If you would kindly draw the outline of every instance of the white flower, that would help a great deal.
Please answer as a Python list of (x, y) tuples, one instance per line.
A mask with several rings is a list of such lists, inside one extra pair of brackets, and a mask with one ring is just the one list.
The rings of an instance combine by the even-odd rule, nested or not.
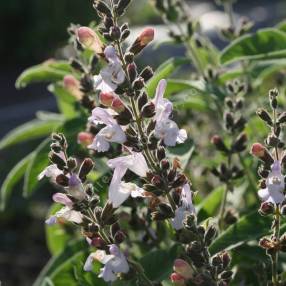
[(173, 109), (172, 103), (168, 100), (163, 98), (166, 88), (167, 83), (164, 79), (159, 82), (156, 90), (156, 94), (153, 102), (155, 106), (155, 114), (154, 118), (156, 121), (155, 132), (155, 136), (159, 139), (163, 140), (164, 144), (168, 146), (174, 146), (178, 143), (183, 143), (187, 138), (187, 132), (183, 129), (179, 129), (176, 123), (169, 119)]
[(166, 119), (161, 121), (156, 122), (155, 131), (155, 137), (162, 140), (166, 146), (175, 146), (177, 142), (178, 143), (183, 143), (187, 138), (187, 134), (185, 130), (183, 129), (179, 129), (176, 123), (170, 119)]
[(176, 209), (175, 214), (175, 216), (171, 221), (172, 226), (177, 230), (182, 229), (183, 227), (183, 222), (185, 218), (188, 214), (194, 213), (195, 211), (192, 201), (192, 192), (191, 192), (189, 184), (185, 184), (182, 189), (181, 194), (180, 203), (180, 207)]
[(124, 156), (112, 159), (107, 162), (107, 164), (110, 168), (115, 169), (116, 172), (117, 170), (117, 175), (120, 176), (120, 180), (123, 177), (127, 170), (128, 169), (135, 173), (136, 174), (141, 177), (145, 177), (149, 169), (146, 161), (142, 153), (140, 152), (134, 152), (130, 151), (131, 155)]
[(144, 189), (140, 188), (136, 184), (132, 183), (127, 183), (123, 181), (122, 181), (118, 184), (115, 180), (113, 181), (112, 181), (109, 188), (109, 192), (108, 197), (109, 195), (109, 200), (112, 204), (114, 208), (118, 208), (123, 202), (127, 200), (130, 195), (134, 198), (141, 197), (145, 197), (144, 193), (145, 193)]
[(274, 204), (278, 204), (282, 203), (285, 198), (284, 191), (285, 187), (284, 178), (281, 172), (281, 165), (280, 161), (275, 161), (271, 167), (271, 171), (266, 181), (266, 188), (262, 189), (261, 188), (258, 192), (259, 197), (265, 202), (270, 202)]
[(116, 90), (117, 86), (123, 83), (125, 79), (125, 74), (120, 61), (113, 46), (107, 46), (104, 52), (105, 56), (108, 61), (109, 62), (107, 67), (103, 68), (100, 73), (100, 74), (94, 77), (94, 84), (96, 89), (101, 91), (104, 92), (110, 92)]
[(163, 98), (166, 89), (167, 83), (168, 82), (164, 79), (161, 79), (157, 87), (155, 97), (153, 101), (155, 108), (156, 113), (154, 117), (154, 120), (159, 121), (164, 120), (169, 118), (173, 110), (173, 106), (171, 102), (168, 100)]
[[(56, 177), (61, 174), (62, 174), (62, 171), (58, 169), (56, 164), (54, 164), (47, 166), (38, 176), (38, 180), (42, 180), (45, 176), (46, 177), (50, 178), (53, 183), (57, 182), (56, 181)], [(61, 152), (57, 154), (64, 160), (65, 160), (65, 156), (63, 152)]]
[(58, 169), (56, 164), (51, 164), (53, 165), (50, 165), (43, 170), (38, 176), (38, 180), (42, 180), (44, 177), (48, 177), (49, 178), (54, 182), (56, 181), (56, 177), (61, 174), (62, 174), (62, 171)]
[(65, 206), (45, 221), (47, 225), (52, 225), (58, 222), (58, 219), (64, 219), (68, 221), (80, 224), (82, 221), (83, 217), (81, 213), (72, 209), (72, 205), (73, 205), (72, 201), (69, 199), (67, 195), (61, 193), (57, 193), (53, 195), (53, 200), (58, 203), (65, 205)]
[(99, 124), (102, 123), (108, 126), (102, 128), (99, 132), (95, 137), (91, 145), (87, 146), (96, 151), (101, 152), (105, 152), (109, 150), (110, 146), (110, 142), (114, 142), (116, 143), (123, 144), (126, 140), (126, 136), (123, 130), (120, 125), (118, 125), (116, 121), (113, 117), (114, 111), (108, 109), (108, 110), (98, 107), (96, 107), (92, 112), (92, 116), (88, 119), (95, 124)]
[(134, 198), (139, 197), (145, 197), (143, 189), (139, 188), (136, 184), (123, 182), (122, 179), (128, 169), (136, 174), (141, 177), (145, 177), (148, 171), (148, 167), (145, 159), (142, 153), (132, 152), (131, 151), (131, 155), (120, 157), (113, 159), (109, 160), (107, 163), (109, 167), (114, 169), (113, 177), (109, 189), (109, 199), (113, 206), (115, 208), (119, 207), (130, 195)]
[(112, 282), (116, 280), (117, 278), (117, 274), (120, 273), (127, 273), (129, 270), (129, 266), (125, 256), (124, 255), (117, 246), (113, 244), (114, 245), (110, 245), (109, 250), (110, 254), (106, 254), (106, 252), (102, 250), (98, 250), (95, 252), (90, 254), (85, 263), (84, 268), (85, 271), (92, 271), (92, 264), (94, 260), (98, 260), (100, 262), (105, 265), (102, 269), (101, 267), (100, 273), (98, 277), (102, 278), (106, 282)]

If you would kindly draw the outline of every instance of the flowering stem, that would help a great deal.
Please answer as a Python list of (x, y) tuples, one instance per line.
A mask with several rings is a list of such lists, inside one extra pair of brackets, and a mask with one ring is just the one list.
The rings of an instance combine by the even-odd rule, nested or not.
[[(226, 183), (226, 187), (224, 191), (223, 198), (221, 205), (218, 222), (220, 232), (221, 230), (222, 232), (224, 225), (224, 217), (227, 200), (227, 198), (228, 192), (232, 190), (233, 186), (231, 184), (230, 180)], [(230, 153), (228, 156), (228, 168), (230, 171), (231, 167), (231, 162), (232, 156)]]
[[(278, 258), (278, 253), (279, 251), (275, 249), (275, 251), (271, 257), (272, 269), (272, 281), (274, 285), (274, 286), (278, 286), (279, 285), (278, 280)], [(279, 240), (280, 228), (280, 215), (279, 206), (277, 206), (275, 211), (274, 224), (275, 224), (274, 231), (273, 235), (277, 241)]]

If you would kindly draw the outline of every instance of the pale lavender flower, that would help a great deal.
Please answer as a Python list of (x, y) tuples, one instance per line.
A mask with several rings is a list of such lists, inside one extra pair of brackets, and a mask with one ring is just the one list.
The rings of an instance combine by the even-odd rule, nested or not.
[(174, 146), (178, 143), (183, 143), (187, 138), (187, 132), (183, 129), (179, 129), (176, 123), (169, 119), (173, 109), (172, 103), (168, 100), (163, 98), (166, 88), (167, 84), (166, 80), (162, 79), (157, 86), (155, 98), (153, 102), (155, 106), (155, 114), (154, 119), (156, 120), (155, 133), (154, 133), (157, 138), (163, 140), (164, 144), (168, 146)]
[(266, 188), (262, 189), (261, 188), (258, 192), (259, 197), (261, 198), (263, 202), (269, 202), (274, 204), (278, 204), (282, 203), (285, 198), (284, 191), (285, 188), (284, 177), (281, 172), (281, 165), (280, 161), (276, 160), (271, 167), (271, 171), (267, 178), (266, 183)]
[(120, 61), (113, 46), (107, 46), (104, 51), (105, 56), (109, 63), (108, 63), (107, 67), (103, 68), (98, 76), (94, 76), (94, 81), (95, 89), (99, 90), (103, 92), (110, 92), (116, 90), (117, 87), (125, 81), (125, 74)]
[(46, 177), (50, 178), (52, 182), (55, 182), (58, 175), (62, 174), (62, 171), (58, 169), (56, 164), (52, 164), (45, 168), (38, 176), (38, 180), (42, 180), (45, 176)]
[(53, 201), (64, 205), (66, 205), (57, 212), (46, 220), (45, 223), (49, 225), (52, 225), (58, 222), (58, 219), (63, 219), (72, 222), (80, 224), (82, 221), (83, 217), (81, 213), (72, 209), (73, 203), (67, 195), (61, 193), (57, 193), (53, 195)]
[(182, 189), (181, 193), (180, 202), (180, 206), (176, 209), (175, 214), (175, 216), (171, 221), (172, 226), (177, 230), (182, 229), (183, 227), (183, 222), (186, 216), (195, 212), (195, 210), (192, 201), (192, 193), (190, 189), (190, 185), (189, 184), (185, 184)]
[(115, 208), (119, 207), (130, 195), (134, 198), (139, 197), (144, 197), (144, 190), (140, 188), (135, 184), (122, 181), (122, 179), (128, 169), (136, 174), (141, 177), (145, 177), (148, 171), (148, 167), (145, 159), (142, 153), (132, 152), (131, 151), (131, 155), (124, 156), (109, 160), (107, 163), (110, 168), (114, 169), (113, 177), (109, 189), (109, 199), (113, 206)]
[(114, 111), (105, 109), (97, 107), (92, 111), (92, 115), (89, 120), (95, 124), (103, 123), (107, 127), (102, 128), (99, 132), (95, 137), (91, 145), (87, 146), (96, 151), (101, 152), (105, 152), (109, 150), (110, 146), (110, 142), (122, 144), (126, 141), (126, 136), (123, 130), (120, 125), (118, 125), (116, 121), (112, 116), (114, 113)]
[(102, 278), (105, 282), (112, 282), (116, 280), (117, 278), (117, 274), (122, 273), (128, 273), (129, 269), (129, 266), (125, 256), (115, 244), (111, 245), (110, 244), (109, 250), (110, 254), (106, 254), (106, 252), (102, 250), (98, 250), (95, 252), (90, 254), (85, 263), (84, 268), (85, 271), (92, 271), (92, 265), (94, 260), (98, 260), (100, 263), (104, 264), (104, 267), (100, 269), (100, 273), (98, 277)]

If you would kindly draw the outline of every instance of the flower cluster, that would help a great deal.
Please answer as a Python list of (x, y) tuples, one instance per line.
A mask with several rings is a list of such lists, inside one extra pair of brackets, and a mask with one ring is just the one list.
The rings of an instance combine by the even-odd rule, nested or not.
[(272, 110), (272, 116), (264, 109), (258, 109), (257, 114), (270, 128), (270, 132), (265, 141), (265, 146), (259, 143), (253, 143), (251, 150), (251, 154), (259, 159), (262, 163), (257, 171), (261, 179), (259, 183), (260, 188), (258, 191), (258, 196), (262, 202), (259, 211), (262, 216), (273, 215), (273, 221), (272, 225), (273, 233), (271, 237), (263, 237), (260, 241), (260, 246), (266, 250), (271, 259), (272, 267), (272, 282), (277, 286), (279, 279), (277, 266), (278, 262), (278, 255), (279, 251), (285, 252), (285, 234), (281, 235), (280, 230), (281, 219), (285, 212), (285, 179), (282, 170), (285, 160), (284, 144), (280, 138), (282, 127), (286, 120), (286, 112), (278, 113), (278, 91), (275, 89), (269, 91), (270, 106)]
[[(134, 58), (154, 39), (154, 29), (148, 28), (143, 30), (132, 44), (123, 49), (124, 44), (130, 33), (127, 22), (120, 25), (118, 21), (131, 1), (121, 0), (107, 4), (103, 1), (94, 1), (94, 7), (102, 22), (96, 32), (88, 27), (71, 26), (70, 32), (77, 51), (91, 51), (93, 55), (89, 64), (80, 57), (71, 60), (71, 65), (77, 73), (81, 75), (80, 80), (71, 75), (64, 77), (63, 86), (86, 107), (89, 114), (86, 130), (78, 134), (78, 142), (87, 148), (92, 156), (108, 156), (107, 165), (112, 173), (108, 188), (107, 202), (101, 207), (99, 197), (91, 184), (86, 183), (87, 176), (93, 167), (92, 159), (84, 159), (79, 169), (77, 167), (77, 159), (67, 157), (67, 143), (63, 134), (53, 134), (50, 158), (52, 164), (43, 171), (39, 177), (47, 176), (55, 183), (63, 188), (64, 193), (58, 193), (53, 196), (54, 201), (64, 205), (62, 209), (47, 220), (49, 224), (57, 222), (61, 218), (76, 224), (82, 228), (82, 232), (90, 246), (98, 249), (89, 255), (84, 266), (84, 271), (93, 271), (93, 261), (98, 261), (104, 265), (99, 274), (106, 282), (113, 282), (119, 277), (136, 274), (137, 281), (144, 280), (148, 285), (152, 285), (140, 267), (135, 267), (120, 245), (128, 235), (121, 230), (119, 218), (121, 204), (131, 206), (134, 221), (140, 221), (141, 226), (155, 244), (157, 237), (154, 225), (158, 226), (163, 221), (169, 222), (174, 233), (174, 239), (183, 244), (183, 256), (187, 256), (194, 269), (193, 273), (183, 275), (177, 260), (175, 270), (178, 275), (199, 285), (198, 281), (215, 283), (219, 282), (227, 284), (231, 280), (232, 272), (226, 270), (228, 263), (222, 262), (216, 265), (212, 262), (216, 256), (211, 257), (208, 248), (217, 233), (212, 225), (206, 227), (197, 224), (190, 181), (182, 171), (179, 159), (169, 160), (166, 149), (187, 141), (187, 132), (179, 127), (173, 117), (173, 104), (165, 97), (167, 82), (164, 78), (159, 81), (154, 95), (148, 95), (145, 88), (146, 83), (153, 77), (152, 68), (148, 66), (139, 71)], [(142, 200), (146, 204), (139, 212)]]

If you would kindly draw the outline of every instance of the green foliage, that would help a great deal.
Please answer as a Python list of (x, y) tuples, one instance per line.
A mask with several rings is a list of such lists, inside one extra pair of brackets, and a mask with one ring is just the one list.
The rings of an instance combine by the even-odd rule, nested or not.
[(38, 120), (36, 119), (34, 120), (19, 126), (13, 130), (8, 133), (0, 142), (0, 149), (3, 149), (11, 146), (17, 144), (30, 140), (41, 138), (48, 136), (54, 131), (56, 130), (61, 123), (61, 121), (57, 118), (42, 121), (44, 120)]
[(234, 41), (222, 51), (221, 58), (221, 64), (228, 64), (232, 62), (243, 60), (265, 60), (281, 58), (285, 58), (286, 54), (286, 34), (283, 32), (273, 28), (268, 28), (259, 30), (254, 34), (241, 37)]
[(62, 61), (57, 61), (51, 60), (43, 63), (39, 65), (29, 68), (22, 73), (19, 77), (16, 82), (16, 87), (19, 88), (23, 88), (27, 86), (29, 84), (39, 82), (52, 82), (59, 81), (63, 79), (65, 75), (69, 74), (73, 71), (72, 70), (68, 62)]
[(146, 89), (150, 97), (154, 97), (157, 85), (161, 79), (166, 78), (166, 79), (178, 68), (184, 64), (188, 63), (188, 60), (185, 58), (171, 58), (159, 66), (155, 72), (153, 77), (148, 82), (146, 86)]
[(252, 240), (256, 240), (269, 233), (270, 229), (271, 221), (271, 217), (264, 217), (260, 215), (257, 211), (255, 211), (240, 218), (237, 222), (226, 229), (213, 243), (210, 248), (210, 252), (213, 254), (226, 249), (231, 249), (244, 243)]
[(32, 154), (30, 154), (17, 163), (13, 168), (8, 174), (5, 179), (1, 187), (0, 192), (1, 197), (0, 210), (4, 210), (6, 203), (11, 195), (12, 192), (15, 187), (19, 182), (24, 175), (27, 167), (31, 158)]

